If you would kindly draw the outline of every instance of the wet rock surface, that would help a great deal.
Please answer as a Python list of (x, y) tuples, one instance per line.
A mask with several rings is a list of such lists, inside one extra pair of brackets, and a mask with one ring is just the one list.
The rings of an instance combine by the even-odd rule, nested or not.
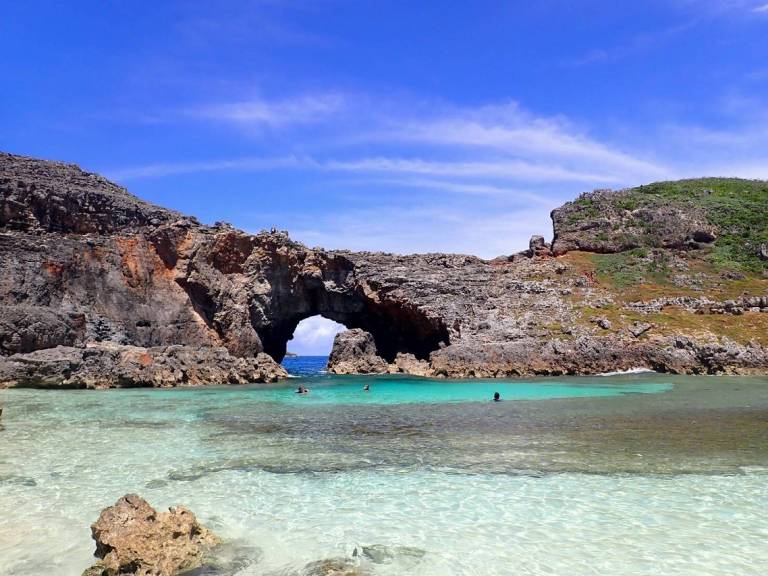
[(193, 513), (184, 507), (170, 508), (168, 512), (158, 512), (136, 494), (128, 494), (118, 500), (116, 504), (103, 510), (98, 519), (91, 527), (92, 535), (96, 545), (95, 556), (101, 560), (84, 572), (82, 576), (172, 576), (202, 566), (212, 551), (220, 542), (217, 536), (200, 524)]
[[(8, 386), (110, 386), (203, 384), (270, 380), (282, 374), (262, 353), (279, 362), (300, 320), (319, 314), (370, 335), (339, 342), (332, 361), (333, 372), (402, 372), (437, 377), (493, 377), (545, 374), (584, 374), (640, 367), (691, 373), (768, 373), (768, 351), (751, 336), (760, 334), (768, 286), (754, 283), (728, 297), (663, 295), (631, 300), (585, 265), (585, 255), (614, 253), (652, 244), (659, 253), (648, 255), (674, 268), (675, 277), (696, 278), (695, 287), (707, 282), (686, 270), (685, 253), (701, 251), (727, 231), (713, 227), (702, 208), (681, 201), (636, 203), (630, 193), (597, 191), (553, 211), (555, 238), (551, 246), (540, 236), (532, 238), (527, 252), (488, 261), (473, 256), (450, 254), (404, 255), (310, 249), (277, 230), (250, 235), (223, 224), (207, 226), (181, 214), (145, 203), (105, 179), (68, 165), (3, 154), (0, 159), (0, 301), (0, 374)], [(666, 326), (658, 317), (673, 313), (702, 315)], [(718, 283), (746, 283), (744, 275), (735, 274)], [(743, 335), (736, 323), (747, 319), (752, 328)], [(637, 322), (655, 324), (651, 331), (632, 328)], [(721, 322), (702, 324), (711, 316), (722, 316)], [(590, 316), (604, 319), (592, 325)]]

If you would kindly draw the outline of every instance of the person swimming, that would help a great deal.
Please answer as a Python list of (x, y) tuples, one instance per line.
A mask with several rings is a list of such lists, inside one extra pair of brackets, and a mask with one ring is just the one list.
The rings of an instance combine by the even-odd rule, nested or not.
[(493, 400), (494, 402), (498, 402), (501, 401), (500, 394), (499, 392), (495, 392), (493, 396)]
[(299, 385), (298, 389), (296, 391), (297, 394), (305, 394), (309, 393), (309, 389), (303, 386), (304, 385)]
[(365, 384), (363, 390), (367, 392), (370, 391), (370, 386), (369, 384)]

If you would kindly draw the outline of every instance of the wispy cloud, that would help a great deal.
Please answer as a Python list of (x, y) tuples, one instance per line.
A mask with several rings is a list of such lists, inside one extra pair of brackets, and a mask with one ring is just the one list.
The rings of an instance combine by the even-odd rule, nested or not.
[[(252, 156), (161, 163), (110, 170), (108, 176), (124, 181), (207, 172), (241, 173), (275, 171), (312, 173), (301, 178), (302, 186), (333, 199), (330, 205), (338, 206), (343, 196), (343, 209), (328, 213), (297, 205), (279, 217), (257, 214), (235, 224), (253, 229), (275, 225), (289, 229), (294, 237), (307, 243), (332, 248), (402, 252), (447, 251), (472, 253), (487, 257), (515, 252), (525, 247), (531, 234), (551, 235), (550, 210), (582, 190), (607, 186), (617, 187), (665, 177), (674, 170), (593, 135), (563, 117), (545, 117), (526, 110), (513, 101), (471, 108), (414, 99), (385, 99), (346, 94), (318, 93), (277, 100), (255, 99), (199, 106), (185, 112), (185, 119), (218, 123), (225, 132), (236, 127), (254, 152)], [(270, 130), (267, 139), (262, 128)]]
[(474, 162), (452, 161), (436, 161), (390, 157), (375, 157), (348, 161), (331, 161), (324, 166), (328, 169), (355, 172), (391, 174), (416, 174), (433, 176), (463, 178), (478, 178), (544, 182), (549, 181), (566, 181), (588, 183), (605, 183), (618, 182), (619, 178), (606, 174), (577, 172), (557, 165), (535, 164), (516, 159)]
[(552, 200), (529, 190), (523, 190), (510, 186), (489, 185), (485, 184), (464, 183), (455, 181), (428, 179), (417, 177), (409, 178), (374, 181), (379, 185), (391, 185), (408, 188), (417, 188), (473, 196), (482, 196), (509, 200), (516, 199), (530, 203), (549, 206)]
[(444, 202), (439, 205), (430, 206), (409, 203), (389, 208), (362, 209), (308, 217), (293, 217), (291, 223), (291, 236), (309, 245), (333, 249), (384, 251), (404, 254), (434, 252), (450, 252), (472, 254), (487, 258), (513, 253), (526, 248), (531, 235), (540, 234), (549, 237), (553, 233), (548, 211), (539, 206), (504, 209), (482, 205), (470, 207), (460, 203)]
[(647, 177), (656, 177), (668, 172), (665, 168), (610, 147), (585, 135), (560, 118), (537, 117), (521, 109), (517, 103), (511, 102), (503, 105), (485, 106), (477, 109), (461, 110), (438, 118), (409, 123), (383, 136), (390, 138), (423, 143), (441, 147), (456, 146), (464, 148), (479, 148), (494, 149), (507, 155), (530, 159), (550, 158), (575, 161), (581, 164), (599, 165), (603, 170), (612, 170), (622, 173), (643, 174)]
[[(515, 101), (472, 108), (459, 108), (443, 104), (390, 100), (330, 92), (304, 95), (278, 100), (255, 98), (235, 102), (207, 104), (185, 109), (180, 113), (187, 119), (210, 121), (247, 130), (256, 145), (266, 129), (272, 134), (293, 134), (303, 150), (313, 150), (317, 160), (297, 162), (297, 167), (359, 173), (404, 174), (474, 179), (475, 190), (498, 183), (488, 179), (543, 182), (554, 181), (601, 185), (625, 183), (663, 177), (670, 172), (667, 168), (591, 137), (564, 118), (538, 116), (524, 110)], [(167, 164), (114, 171), (124, 178), (155, 177), (195, 171), (271, 169), (273, 161), (236, 160)], [(333, 149), (333, 157), (328, 156), (328, 149)], [(361, 149), (369, 153), (360, 157)]]
[(342, 110), (344, 105), (344, 98), (338, 94), (319, 94), (317, 95), (308, 95), (282, 100), (271, 100), (255, 98), (228, 103), (209, 104), (183, 111), (188, 116), (203, 119), (223, 121), (247, 127), (262, 126), (275, 128), (298, 124), (307, 124), (325, 121)]
[(157, 163), (140, 166), (104, 170), (105, 175), (117, 181), (126, 181), (149, 178), (154, 178), (186, 174), (209, 172), (249, 172), (301, 167), (311, 164), (311, 160), (294, 156), (285, 157), (253, 157), (190, 162), (173, 162)]
[(753, 8), (751, 12), (759, 13), (763, 13), (768, 14), (768, 3), (760, 5), (759, 5)]

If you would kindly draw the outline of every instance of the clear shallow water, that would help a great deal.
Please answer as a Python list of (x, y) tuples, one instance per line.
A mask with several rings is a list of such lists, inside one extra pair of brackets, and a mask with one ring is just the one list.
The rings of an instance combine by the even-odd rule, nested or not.
[[(341, 376), (325, 374), (326, 356), (288, 357), (283, 363), (291, 375), (297, 377), (288, 395), (284, 385), (259, 389), (259, 400), (311, 404), (392, 404), (415, 403), (421, 404), (490, 401), (498, 391), (503, 401), (580, 397), (596, 397), (646, 393), (658, 393), (670, 390), (673, 384), (664, 381), (630, 380), (617, 381), (609, 378), (572, 379), (558, 379), (530, 381), (498, 380), (444, 380), (437, 383), (432, 379), (396, 375), (370, 376), (362, 380), (357, 376)], [(302, 395), (294, 393), (300, 384), (310, 388), (310, 394)], [(362, 390), (364, 383), (370, 387), (367, 393)]]
[[(243, 544), (250, 562), (239, 575), (293, 574), (309, 562), (332, 557), (351, 557), (356, 547), (375, 545), (410, 548), (380, 564), (356, 557), (371, 574), (471, 575), (705, 574), (766, 574), (768, 557), (768, 380), (743, 378), (684, 378), (652, 375), (458, 383), (420, 379), (316, 376), (294, 379), (284, 386), (253, 386), (174, 390), (52, 391), (0, 391), (5, 408), (0, 433), (0, 575), (78, 574), (93, 560), (89, 526), (101, 509), (128, 491), (138, 492), (159, 508), (183, 502), (224, 538)], [(307, 397), (292, 393), (299, 381), (313, 389)], [(507, 400), (498, 404), (486, 400), (495, 389)], [(363, 383), (371, 383), (371, 394), (361, 392)]]

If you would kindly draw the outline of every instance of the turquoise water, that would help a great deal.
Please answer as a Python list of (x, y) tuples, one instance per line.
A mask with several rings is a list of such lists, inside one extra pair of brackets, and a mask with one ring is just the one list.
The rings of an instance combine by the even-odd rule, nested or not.
[[(89, 527), (101, 509), (127, 492), (138, 492), (158, 508), (186, 504), (235, 549), (241, 560), (231, 574), (259, 576), (300, 575), (307, 562), (344, 557), (369, 575), (729, 575), (764, 575), (768, 563), (768, 380), (757, 378), (692, 378), (654, 375), (464, 382), (395, 377), (340, 377), (318, 374), (321, 361), (302, 360), (304, 375), (283, 385), (164, 390), (62, 391), (0, 390), (5, 409), (0, 430), (0, 576), (77, 575), (93, 560)], [(306, 397), (293, 393), (298, 382), (312, 388)], [(386, 553), (363, 556), (361, 549), (373, 546)], [(498, 404), (488, 400), (497, 389), (506, 400)]]
[[(306, 405), (319, 404), (386, 404), (417, 403), (421, 404), (490, 401), (498, 391), (502, 401), (550, 399), (555, 398), (612, 396), (630, 394), (645, 394), (665, 392), (671, 389), (672, 384), (664, 381), (630, 380), (618, 381), (603, 377), (599, 378), (541, 379), (535, 381), (493, 380), (438, 380), (397, 375), (369, 376), (362, 378), (358, 376), (340, 376), (323, 374), (327, 358), (320, 356), (286, 358), (283, 363), (290, 374), (296, 377), (288, 392), (285, 385), (263, 388), (258, 391), (259, 398), (265, 401), (302, 403)], [(300, 384), (310, 389), (308, 394), (295, 394)], [(363, 391), (363, 385), (369, 385), (369, 391)]]

